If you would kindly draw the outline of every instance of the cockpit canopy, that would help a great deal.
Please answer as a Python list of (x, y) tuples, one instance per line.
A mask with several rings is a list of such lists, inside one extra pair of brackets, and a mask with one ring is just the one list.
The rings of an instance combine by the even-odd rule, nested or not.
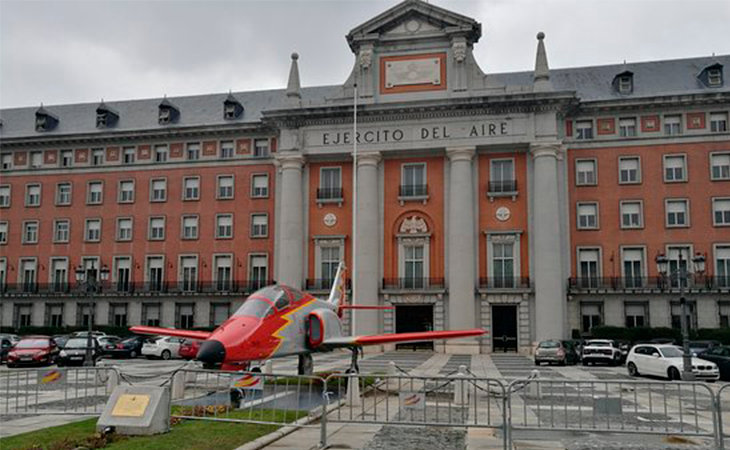
[(248, 316), (262, 319), (275, 312), (284, 310), (289, 307), (292, 302), (297, 302), (306, 296), (304, 293), (295, 289), (285, 286), (273, 285), (261, 289), (250, 295), (243, 304), (234, 314), (236, 316)]

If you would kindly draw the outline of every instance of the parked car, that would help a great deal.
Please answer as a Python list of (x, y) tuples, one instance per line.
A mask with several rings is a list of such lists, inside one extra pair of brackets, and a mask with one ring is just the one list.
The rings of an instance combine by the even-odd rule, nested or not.
[(588, 340), (583, 348), (582, 363), (585, 366), (597, 363), (602, 363), (610, 365), (620, 365), (624, 360), (619, 344), (612, 340), (598, 339)]
[(705, 340), (703, 341), (690, 341), (689, 344), (691, 353), (695, 356), (701, 355), (710, 349), (722, 345), (722, 343), (718, 341), (714, 340)]
[[(60, 367), (78, 365), (83, 365), (86, 360), (86, 356), (88, 345), (88, 341), (87, 337), (74, 337), (69, 340), (59, 354), (57, 364)], [(91, 342), (92, 348), (92, 357), (95, 363), (102, 357), (101, 349), (97, 340), (93, 338)]]
[(7, 361), (10, 350), (14, 345), (11, 340), (7, 337), (0, 337), (0, 364), (1, 364)]
[(63, 348), (68, 341), (72, 336), (70, 335), (54, 335), (53, 338), (59, 348), (60, 349), (64, 349)]
[(117, 343), (121, 342), (121, 338), (117, 336), (112, 336), (106, 335), (108, 336), (103, 336), (96, 338), (100, 348), (103, 357), (104, 356), (108, 355), (107, 350), (116, 348)]
[(174, 357), (179, 357), (179, 350), (180, 346), (184, 340), (183, 338), (171, 337), (158, 337), (144, 343), (142, 347), (142, 354), (149, 359), (158, 358), (166, 360), (170, 359)]
[(672, 338), (653, 338), (655, 339), (651, 339), (650, 344), (659, 344), (676, 345), (676, 341)]
[(20, 337), (18, 335), (12, 334), (0, 334), (0, 338), (7, 338), (12, 342), (10, 343), (14, 344), (20, 341)]
[(59, 354), (59, 350), (56, 344), (50, 336), (25, 336), (8, 351), (8, 367), (10, 368), (22, 365), (50, 365), (54, 363)]
[(578, 355), (571, 341), (565, 340), (547, 340), (539, 343), (535, 353), (535, 365), (539, 365), (544, 362), (551, 363), (556, 363), (560, 365), (573, 364), (577, 364), (578, 359)]
[(99, 331), (90, 331), (92, 332), (86, 331), (80, 331), (72, 333), (72, 337), (86, 337), (90, 332), (93, 337), (97, 337), (106, 336), (106, 333)]
[(143, 343), (150, 338), (141, 336), (133, 336), (116, 342), (111, 348), (108, 344), (102, 351), (106, 355), (115, 358), (121, 357), (122, 358), (137, 358), (141, 353)]
[(708, 361), (710, 361), (716, 364), (720, 373), (720, 379), (726, 381), (730, 381), (730, 346), (715, 346), (702, 354), (699, 358)]
[[(630, 350), (627, 360), (627, 370), (630, 376), (649, 375), (667, 378), (671, 380), (680, 380), (683, 366), (683, 350), (677, 346), (664, 344), (656, 345), (650, 345), (640, 344)], [(695, 357), (691, 357), (692, 370), (697, 380), (713, 381), (718, 380), (720, 376), (717, 364)]]
[(190, 360), (195, 359), (201, 344), (200, 340), (185, 339), (185, 340), (181, 345), (179, 350), (179, 354), (183, 359)]

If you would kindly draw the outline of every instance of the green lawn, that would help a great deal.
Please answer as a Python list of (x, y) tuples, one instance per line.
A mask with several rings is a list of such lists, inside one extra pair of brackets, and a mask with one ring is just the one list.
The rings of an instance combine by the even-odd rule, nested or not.
[[(215, 422), (200, 420), (185, 420), (173, 426), (170, 432), (162, 435), (123, 438), (102, 448), (112, 450), (181, 450), (185, 449), (196, 450), (221, 450), (234, 449), (250, 441), (254, 440), (279, 428), (275, 425), (267, 425)], [(88, 438), (94, 435), (97, 418), (0, 439), (0, 450), (70, 450), (83, 443)], [(293, 422), (306, 413), (291, 411), (286, 412), (258, 411), (266, 420), (271, 420), (272, 415), (279, 421)], [(249, 411), (235, 411), (226, 416), (230, 418), (249, 418)], [(63, 445), (64, 441), (69, 442), (67, 446)]]

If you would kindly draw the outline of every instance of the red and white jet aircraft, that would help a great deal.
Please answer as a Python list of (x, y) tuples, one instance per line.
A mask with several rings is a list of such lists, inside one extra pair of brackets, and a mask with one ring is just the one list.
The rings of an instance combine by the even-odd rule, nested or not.
[(332, 351), (337, 348), (347, 348), (353, 351), (351, 370), (357, 371), (357, 356), (359, 348), (370, 345), (436, 340), (480, 336), (486, 333), (481, 329), (446, 331), (415, 332), (364, 336), (343, 336), (341, 319), (344, 309), (389, 309), (390, 307), (345, 305), (345, 291), (344, 264), (340, 263), (329, 298), (323, 301), (291, 287), (279, 285), (268, 286), (250, 295), (236, 312), (212, 332), (184, 330), (145, 326), (130, 327), (130, 331), (140, 334), (161, 335), (203, 340), (196, 358), (207, 367), (218, 367), (224, 370), (248, 370), (253, 362), (295, 355), (299, 355), (299, 374), (311, 374), (313, 369), (312, 353)]

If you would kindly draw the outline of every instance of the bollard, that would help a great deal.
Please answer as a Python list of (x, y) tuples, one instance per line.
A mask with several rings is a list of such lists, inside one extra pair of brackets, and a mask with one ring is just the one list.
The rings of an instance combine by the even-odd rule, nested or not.
[(266, 360), (263, 369), (263, 373), (266, 374), (270, 375), (274, 373), (273, 362), (272, 360)]
[(540, 390), (540, 382), (539, 384), (540, 376), (540, 371), (536, 369), (532, 371), (530, 382), (528, 380), (528, 395), (532, 397), (541, 397)]
[(386, 391), (390, 393), (390, 392), (394, 392), (397, 390), (398, 382), (396, 378), (398, 374), (396, 365), (394, 361), (390, 361), (388, 365), (387, 374), (388, 378), (386, 386)]
[(197, 372), (194, 371), (200, 368), (198, 366), (194, 361), (190, 361), (183, 367), (184, 375), (184, 380), (186, 384), (194, 384), (197, 380)]
[(173, 375), (172, 379), (171, 396), (172, 400), (178, 400), (184, 398), (186, 379), (186, 375), (184, 371), (180, 370)]
[(96, 373), (94, 374), (97, 384), (106, 384), (109, 378), (106, 369), (107, 365), (104, 361), (100, 361), (100, 362), (96, 364), (95, 368), (90, 368)]
[(452, 375), (452, 378), (454, 378), (454, 398), (453, 403), (458, 405), (469, 404), (469, 390), (466, 384), (465, 378), (467, 378), (466, 369), (466, 365), (460, 365), (457, 374)]
[(107, 380), (107, 392), (111, 393), (119, 384), (119, 375), (115, 367), (111, 366), (109, 369)]
[(362, 404), (360, 395), (359, 374), (353, 373), (348, 375), (347, 394), (347, 405), (352, 406), (359, 406)]

